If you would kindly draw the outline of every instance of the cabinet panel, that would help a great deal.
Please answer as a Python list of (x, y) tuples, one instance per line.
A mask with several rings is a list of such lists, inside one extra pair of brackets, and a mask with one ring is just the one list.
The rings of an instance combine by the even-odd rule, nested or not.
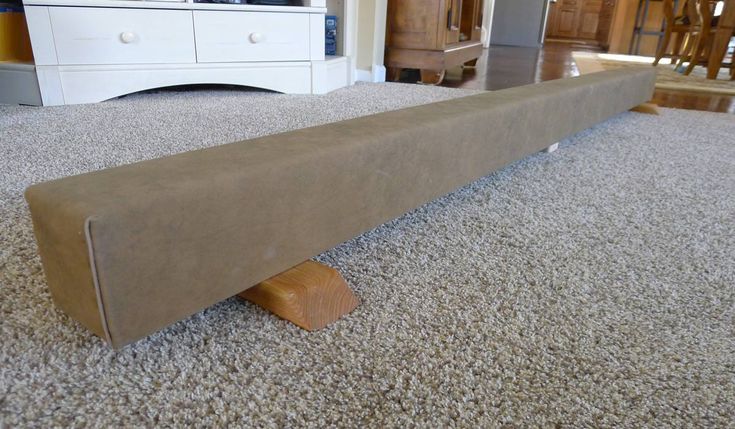
[(600, 13), (602, 9), (602, 0), (583, 0), (579, 16), (578, 37), (588, 39), (596, 39), (599, 21)]
[(577, 11), (574, 9), (560, 9), (557, 13), (557, 24), (556, 28), (555, 35), (565, 37), (576, 37), (577, 33), (576, 24)]
[(304, 61), (310, 59), (309, 27), (309, 15), (301, 13), (271, 13), (224, 11), (194, 11), (194, 25), (196, 37), (197, 58), (199, 62), (285, 61)]
[(599, 14), (595, 12), (582, 12), (580, 15), (580, 21), (578, 31), (578, 36), (582, 38), (592, 39), (596, 39), (599, 20)]
[(478, 0), (474, 1), (470, 0), (465, 0), (462, 4), (462, 10), (460, 36), (460, 41), (471, 40), (481, 41), (483, 13), (483, 0)]
[(68, 65), (143, 64), (160, 63), (192, 63), (196, 61), (191, 11), (102, 8), (54, 7), (49, 9), (50, 17), (59, 64)]
[(462, 17), (462, 0), (445, 0), (446, 2), (447, 17), (446, 21), (445, 38), (446, 44), (452, 44), (460, 41), (460, 25)]
[(602, 9), (603, 0), (560, 0), (555, 3), (551, 3), (551, 7), (549, 15), (548, 31), (548, 35), (552, 37), (559, 37), (589, 39), (594, 40), (598, 39), (598, 29), (600, 21), (600, 13)]
[(445, 33), (439, 29), (446, 28), (446, 18), (442, 12), (446, 10), (444, 6), (444, 0), (435, 0), (431, 1), (423, 0), (393, 0), (388, 2), (387, 45), (407, 49), (440, 49), (444, 43), (440, 38)]

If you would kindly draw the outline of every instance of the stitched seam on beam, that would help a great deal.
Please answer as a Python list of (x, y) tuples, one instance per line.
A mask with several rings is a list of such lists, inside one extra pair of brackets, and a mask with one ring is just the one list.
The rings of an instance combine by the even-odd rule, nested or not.
[(91, 232), (91, 226), (92, 218), (90, 217), (85, 220), (85, 234), (87, 243), (90, 266), (99, 311), (103, 328), (107, 342), (111, 345), (113, 345), (104, 305), (102, 298), (97, 269), (94, 254), (94, 249)]

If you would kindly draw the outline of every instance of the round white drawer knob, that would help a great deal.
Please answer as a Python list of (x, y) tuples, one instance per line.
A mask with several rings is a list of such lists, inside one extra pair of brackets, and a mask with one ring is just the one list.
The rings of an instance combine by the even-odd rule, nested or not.
[(258, 43), (262, 41), (264, 37), (263, 36), (261, 33), (256, 32), (249, 34), (249, 38), (252, 43)]
[(124, 32), (120, 34), (120, 38), (123, 43), (130, 43), (134, 41), (136, 37), (134, 33), (130, 32)]

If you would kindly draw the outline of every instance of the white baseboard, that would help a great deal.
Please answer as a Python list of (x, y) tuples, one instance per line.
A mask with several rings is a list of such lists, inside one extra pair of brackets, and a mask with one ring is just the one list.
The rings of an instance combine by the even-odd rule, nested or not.
[(373, 67), (373, 82), (385, 82), (386, 80), (386, 67), (382, 65), (378, 65), (374, 64)]
[(356, 69), (356, 81), (377, 82), (385, 82), (386, 78), (386, 70), (385, 66), (375, 64), (372, 66), (372, 70)]

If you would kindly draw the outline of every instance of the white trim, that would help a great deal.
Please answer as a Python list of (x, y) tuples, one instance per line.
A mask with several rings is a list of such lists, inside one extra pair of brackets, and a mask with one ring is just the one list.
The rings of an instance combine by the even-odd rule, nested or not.
[(375, 0), (375, 30), (373, 36), (373, 49), (372, 68), (375, 82), (385, 82), (384, 52), (385, 50), (385, 39), (387, 20), (387, 0)]
[(42, 6), (26, 6), (24, 9), (26, 21), (29, 29), (31, 29), (30, 36), (35, 65), (56, 65), (58, 62), (50, 16), (49, 8)]
[(349, 81), (350, 85), (354, 84), (356, 78), (357, 32), (359, 32), (357, 14), (357, 0), (346, 0), (344, 3), (344, 20), (343, 55), (350, 58)]
[(57, 6), (71, 6), (92, 7), (115, 8), (148, 9), (170, 9), (193, 10), (215, 10), (238, 11), (269, 12), (308, 13), (326, 13), (326, 7), (285, 6), (244, 5), (236, 4), (204, 3), (175, 2), (161, 1), (117, 0), (23, 0), (24, 5)]
[(356, 69), (356, 81), (376, 82), (377, 83), (386, 81), (386, 69), (384, 65), (372, 64), (372, 70)]
[(495, 2), (495, 0), (485, 0), (485, 10), (483, 15), (482, 32), (481, 38), (484, 48), (488, 48), (491, 42), (490, 38), (493, 18)]
[(310, 60), (315, 61), (325, 61), (325, 15), (321, 14), (310, 14), (309, 24)]
[(356, 79), (357, 81), (361, 81), (372, 82), (372, 74), (370, 70), (356, 69), (355, 68), (356, 75)]
[(373, 64), (373, 72), (372, 74), (373, 78), (373, 82), (385, 82), (386, 80), (386, 67), (383, 65)]
[(312, 62), (312, 94), (324, 94), (342, 87), (348, 86), (347, 82), (349, 78), (350, 64), (350, 59), (342, 56), (327, 56), (325, 61), (316, 61)]

